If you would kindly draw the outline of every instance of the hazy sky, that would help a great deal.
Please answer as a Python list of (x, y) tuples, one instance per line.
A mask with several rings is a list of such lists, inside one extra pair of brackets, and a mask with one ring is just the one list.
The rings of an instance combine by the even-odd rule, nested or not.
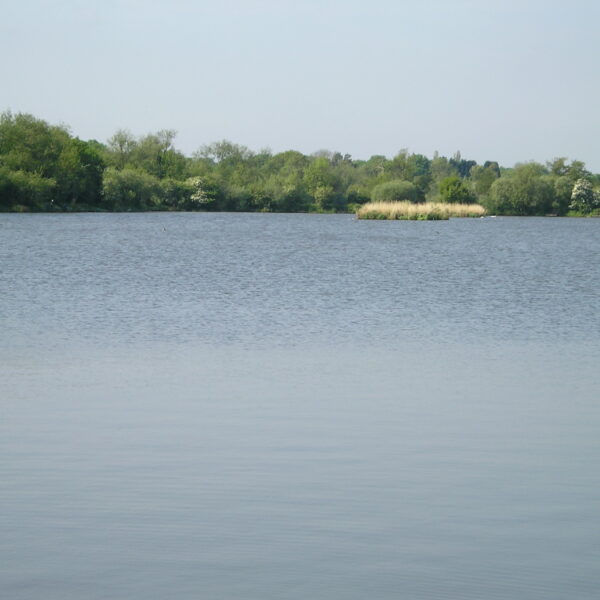
[(66, 123), (77, 137), (104, 141), (121, 127), (138, 135), (166, 128), (177, 130), (176, 146), (187, 154), (210, 142), (225, 138), (257, 150), (267, 146), (276, 152), (291, 148), (307, 153), (322, 149), (337, 150), (361, 159), (377, 153), (392, 156), (402, 147), (431, 156), (435, 150), (449, 156), (459, 149), (464, 159), (497, 160), (506, 167), (525, 160), (545, 161), (559, 155), (582, 160), (595, 172), (600, 172), (600, 34), (600, 3), (596, 0), (447, 1), (357, 0), (156, 0), (0, 0), (0, 111), (28, 112), (54, 123)]

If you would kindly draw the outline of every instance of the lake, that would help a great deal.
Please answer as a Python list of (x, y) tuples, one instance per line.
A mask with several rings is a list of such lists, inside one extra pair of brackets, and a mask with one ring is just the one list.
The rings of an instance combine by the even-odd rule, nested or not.
[(138, 214), (0, 215), (0, 590), (10, 600), (190, 599), (300, 600), (433, 599), (596, 600), (600, 580), (600, 219), (494, 218), (424, 222), (358, 221), (346, 215), (216, 214)]

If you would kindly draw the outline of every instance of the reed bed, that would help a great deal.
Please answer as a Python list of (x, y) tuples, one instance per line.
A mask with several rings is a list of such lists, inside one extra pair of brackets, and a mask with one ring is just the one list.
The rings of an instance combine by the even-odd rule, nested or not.
[(428, 202), (424, 203), (414, 203), (406, 201), (400, 202), (371, 202), (360, 207), (356, 212), (357, 218), (362, 219), (413, 220), (446, 220), (452, 217), (480, 217), (485, 215), (486, 211), (480, 204), (460, 204)]

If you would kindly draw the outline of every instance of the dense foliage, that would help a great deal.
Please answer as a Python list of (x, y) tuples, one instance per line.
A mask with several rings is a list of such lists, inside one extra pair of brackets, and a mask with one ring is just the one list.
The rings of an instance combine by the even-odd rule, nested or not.
[(458, 152), (451, 159), (437, 154), (432, 158), (402, 150), (392, 159), (377, 154), (366, 160), (356, 160), (337, 152), (322, 151), (308, 156), (292, 150), (275, 154), (267, 150), (256, 152), (227, 141), (216, 142), (203, 147), (191, 157), (186, 157), (174, 147), (175, 132), (168, 129), (137, 138), (125, 130), (117, 131), (105, 144), (74, 138), (66, 127), (51, 125), (30, 115), (6, 112), (0, 116), (0, 211), (83, 211), (207, 210), (214, 211), (341, 212), (352, 211), (369, 201), (392, 201), (466, 203), (480, 203), (492, 214), (518, 215), (587, 214), (600, 212), (600, 176), (591, 174), (582, 162), (558, 158), (544, 165), (534, 162), (519, 164), (507, 170), (491, 160), (479, 166), (476, 161), (463, 159)]

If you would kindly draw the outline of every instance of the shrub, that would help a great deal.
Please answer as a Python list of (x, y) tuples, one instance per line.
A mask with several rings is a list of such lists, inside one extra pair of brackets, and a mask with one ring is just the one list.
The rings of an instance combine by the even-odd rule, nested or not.
[(600, 207), (600, 199), (593, 189), (591, 183), (587, 180), (582, 178), (578, 180), (573, 187), (571, 195), (571, 202), (569, 206), (570, 209), (584, 214), (588, 214), (595, 209)]

